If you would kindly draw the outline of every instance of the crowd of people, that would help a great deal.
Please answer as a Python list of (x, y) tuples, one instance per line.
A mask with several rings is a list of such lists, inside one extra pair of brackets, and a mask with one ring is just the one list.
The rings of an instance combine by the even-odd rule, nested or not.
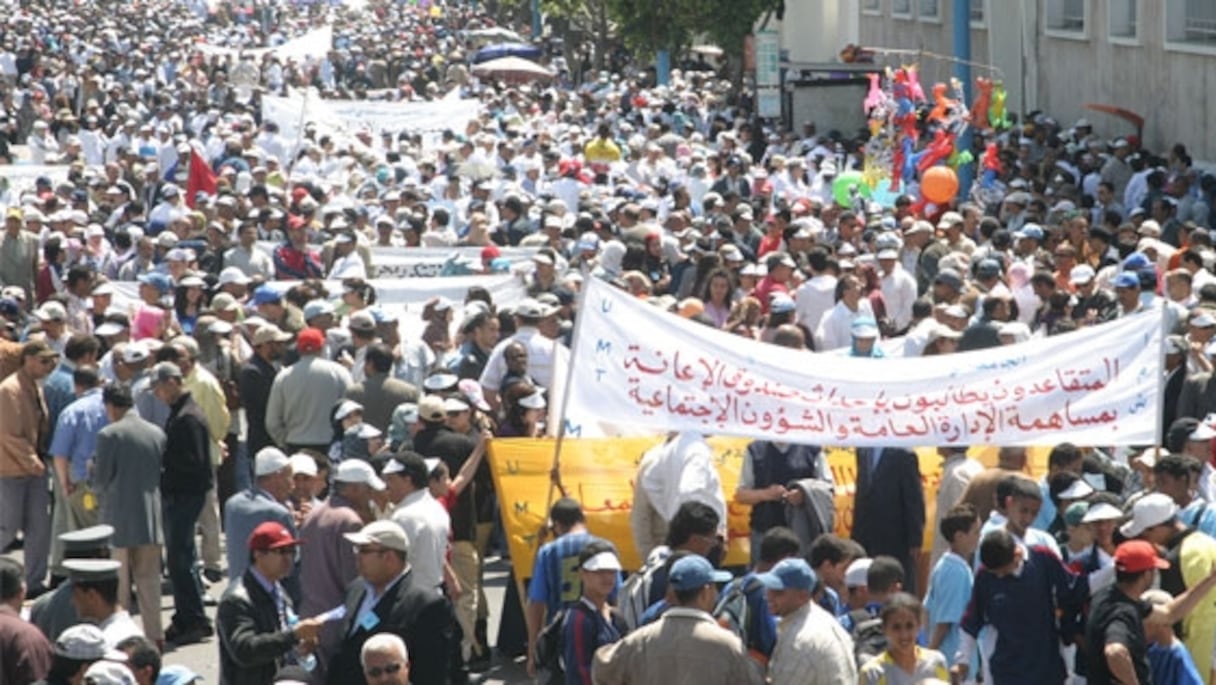
[[(192, 683), (198, 674), (160, 659), (170, 648), (214, 640), (222, 683), (314, 682), (447, 683), (489, 670), (495, 657), (524, 657), (530, 676), (566, 683), (728, 682), (819, 683), (1017, 682), (1211, 683), (1216, 631), (1216, 490), (1212, 441), (1216, 436), (1216, 252), (1211, 235), (1216, 177), (1199, 172), (1181, 144), (1158, 156), (1133, 137), (1102, 138), (1086, 119), (1067, 126), (1040, 112), (976, 138), (976, 151), (995, 144), (1000, 167), (948, 206), (924, 203), (913, 188), (884, 205), (851, 188), (842, 203), (834, 179), (867, 166), (865, 133), (775, 130), (753, 117), (750, 97), (709, 71), (675, 72), (664, 86), (614, 53), (614, 73), (545, 56), (554, 79), (512, 84), (473, 75), (470, 58), (495, 22), (472, 7), (375, 2), (358, 7), (237, 0), (214, 2), (15, 3), (0, 32), (0, 156), (63, 170), (14, 185), (0, 169), (0, 549), (22, 551), (0, 559), (0, 683)], [(677, 433), (639, 459), (628, 540), (606, 541), (588, 531), (581, 503), (563, 496), (550, 509), (552, 539), (539, 549), (524, 597), (510, 599), (496, 646), (488, 640), (485, 559), (505, 551), (486, 454), (490, 439), (551, 435), (549, 392), (567, 363), (581, 285), (598, 278), (676, 315), (747, 339), (804, 350), (811, 365), (835, 355), (917, 357), (1011, 345), (1158, 309), (1167, 323), (1159, 450), (1055, 444), (1041, 480), (1028, 478), (1025, 450), (1004, 447), (994, 468), (946, 447), (931, 521), (916, 454), (896, 447), (858, 449), (851, 540), (832, 533), (834, 478), (820, 447), (759, 440), (749, 446), (736, 493), (722, 492), (704, 435)], [(264, 118), (260, 98), (308, 89), (325, 98), (423, 103), (453, 94), (479, 102), (479, 116), (434, 132)], [(497, 299), (477, 284), (460, 299), (429, 299), (418, 326), (376, 280), (379, 257), (416, 247), (469, 249), (480, 258), (449, 260), (445, 269), (468, 276), (509, 274), (521, 296)], [(750, 566), (733, 575), (721, 569), (728, 502), (750, 506)], [(333, 28), (333, 49), (312, 57), (245, 50), (280, 45), (325, 25)], [(624, 579), (619, 545), (634, 544), (645, 565)], [(162, 626), (162, 574), (171, 585), (173, 616)]]

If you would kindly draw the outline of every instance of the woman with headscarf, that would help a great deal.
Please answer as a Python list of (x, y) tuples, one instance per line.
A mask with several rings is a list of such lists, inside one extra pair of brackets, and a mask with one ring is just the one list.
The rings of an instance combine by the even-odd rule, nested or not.
[(592, 273), (596, 277), (606, 281), (612, 281), (621, 275), (622, 269), (622, 263), (627, 249), (623, 242), (615, 240), (609, 240), (603, 247), (597, 264)]

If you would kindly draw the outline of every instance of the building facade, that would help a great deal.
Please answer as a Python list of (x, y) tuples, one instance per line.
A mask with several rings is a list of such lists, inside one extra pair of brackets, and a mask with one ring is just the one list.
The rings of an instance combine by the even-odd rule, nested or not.
[[(1113, 105), (1135, 112), (1144, 118), (1143, 144), (1160, 152), (1177, 141), (1186, 145), (1196, 160), (1216, 161), (1216, 137), (1208, 135), (1208, 125), (1216, 119), (1216, 0), (970, 0), (970, 35), (973, 61), (994, 66), (1007, 87), (1009, 108), (1011, 112), (1046, 111), (1067, 127), (1077, 118), (1088, 117), (1100, 134), (1109, 137), (1136, 133), (1128, 122), (1085, 108), (1089, 104)], [(952, 0), (860, 0), (859, 34), (863, 46), (913, 50), (944, 55), (953, 55)], [(924, 85), (949, 79), (954, 65), (928, 55), (879, 57), (888, 64), (918, 62)], [(990, 74), (984, 68), (974, 68), (973, 77)]]

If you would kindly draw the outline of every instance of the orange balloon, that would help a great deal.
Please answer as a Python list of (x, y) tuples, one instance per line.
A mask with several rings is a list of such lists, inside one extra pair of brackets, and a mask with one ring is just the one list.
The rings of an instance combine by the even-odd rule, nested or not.
[(922, 175), (920, 183), (921, 195), (927, 200), (936, 204), (944, 204), (954, 199), (959, 189), (959, 180), (954, 170), (947, 166), (935, 166), (926, 170)]

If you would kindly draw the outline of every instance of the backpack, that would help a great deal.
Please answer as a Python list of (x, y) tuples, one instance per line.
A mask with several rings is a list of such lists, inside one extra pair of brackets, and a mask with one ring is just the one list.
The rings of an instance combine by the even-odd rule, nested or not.
[(564, 630), (567, 617), (570, 611), (577, 609), (581, 602), (561, 608), (557, 611), (551, 621), (543, 627), (537, 636), (535, 648), (535, 663), (538, 671), (546, 671), (549, 675), (549, 682), (560, 682), (563, 678), (562, 656), (564, 651)]
[(535, 663), (538, 671), (544, 671), (548, 675), (539, 678), (537, 682), (548, 683), (564, 683), (564, 635), (566, 624), (572, 612), (581, 611), (590, 614), (591, 610), (581, 600), (567, 605), (556, 612), (552, 620), (542, 628), (537, 637), (535, 651)]
[(732, 582), (722, 594), (712, 614), (720, 626), (737, 635), (751, 655), (763, 664), (767, 662), (768, 656), (776, 640), (775, 630), (763, 625), (756, 625), (757, 619), (752, 613), (749, 600), (756, 591), (763, 591), (764, 585), (754, 574)]
[(883, 653), (887, 647), (887, 640), (884, 633), (881, 619), (863, 608), (849, 612), (853, 627), (852, 636), (854, 643), (855, 660), (859, 668), (872, 659)]
[(666, 547), (659, 547), (652, 551), (642, 569), (627, 578), (618, 595), (618, 604), (623, 618), (630, 631), (642, 625), (642, 617), (651, 604), (650, 598), (655, 572), (663, 566), (671, 553)]

